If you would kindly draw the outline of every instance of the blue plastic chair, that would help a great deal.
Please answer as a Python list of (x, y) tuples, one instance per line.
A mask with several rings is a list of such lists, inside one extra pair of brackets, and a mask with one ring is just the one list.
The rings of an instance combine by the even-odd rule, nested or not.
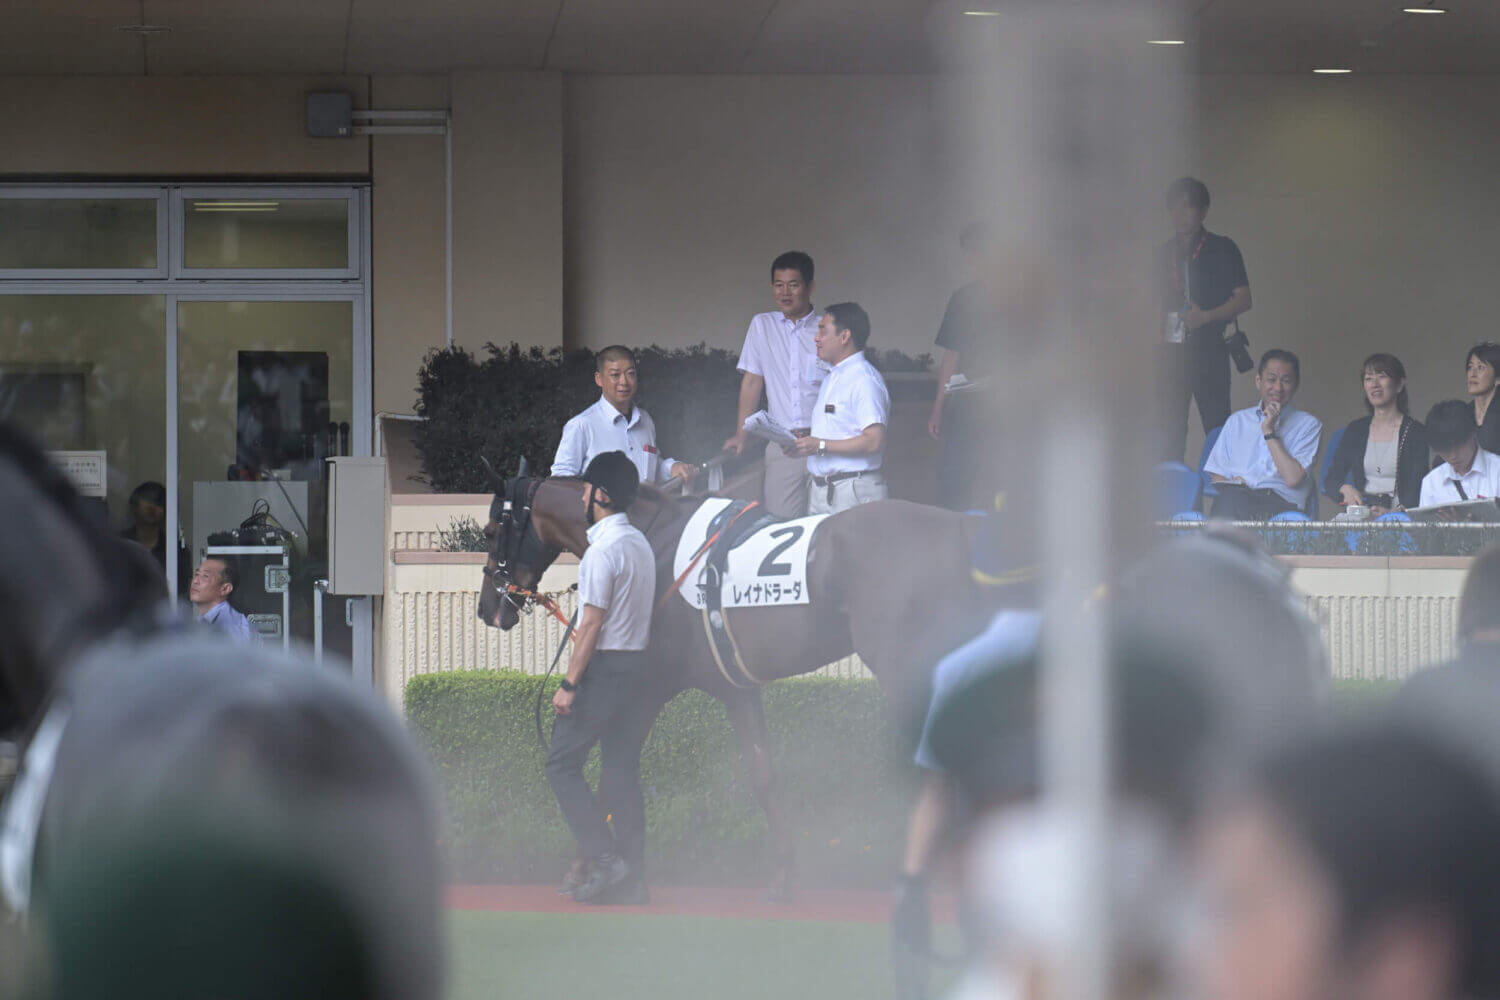
[(1198, 469), (1201, 485), (1201, 497), (1217, 497), (1217, 491), (1213, 486), (1208, 475), (1204, 470), (1205, 466), (1222, 430), (1222, 426), (1211, 430), (1206, 433)]
[(1326, 485), (1329, 477), (1331, 462), (1338, 449), (1347, 428), (1337, 428), (1330, 434), (1323, 460), (1319, 469), (1319, 482)]
[(1201, 489), (1200, 475), (1181, 462), (1165, 462), (1157, 464), (1154, 471), (1155, 491), (1155, 516), (1159, 518), (1172, 518), (1175, 513), (1198, 508)]
[(1200, 522), (1205, 519), (1203, 512), (1196, 510), (1187, 510), (1177, 513), (1171, 517), (1171, 521)]
[(1304, 522), (1313, 520), (1303, 511), (1292, 510), (1276, 514), (1270, 518), (1270, 522)]

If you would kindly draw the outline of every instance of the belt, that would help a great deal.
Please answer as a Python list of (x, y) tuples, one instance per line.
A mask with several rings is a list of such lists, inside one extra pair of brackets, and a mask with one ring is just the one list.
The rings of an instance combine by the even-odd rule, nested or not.
[(820, 487), (827, 487), (846, 480), (860, 478), (868, 472), (873, 472), (878, 470), (862, 470), (858, 471), (839, 472), (823, 477), (815, 475), (811, 477), (814, 484)]

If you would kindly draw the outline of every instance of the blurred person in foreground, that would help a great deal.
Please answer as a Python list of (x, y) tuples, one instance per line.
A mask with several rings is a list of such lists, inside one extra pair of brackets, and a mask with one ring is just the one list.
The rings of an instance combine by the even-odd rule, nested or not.
[(1500, 852), (1500, 804), (1493, 771), (1440, 714), (1401, 711), (1279, 749), (1254, 769), (1249, 782), (1209, 824), (1202, 855), (1209, 917), (1199, 959), (1203, 1000), (1448, 1000), (1500, 996)]
[(855, 302), (831, 304), (821, 318), (815, 340), (818, 359), (830, 367), (819, 390), (813, 412), (810, 433), (784, 448), (787, 455), (805, 458), (810, 482), (806, 508), (809, 514), (832, 514), (889, 496), (882, 467), (891, 400), (883, 377), (864, 355), (871, 329), (868, 314)]
[(207, 557), (201, 561), (192, 578), (189, 590), (189, 596), (198, 622), (238, 642), (252, 642), (258, 639), (257, 634), (246, 616), (229, 602), (239, 583), (238, 567), (231, 558)]
[(1450, 683), (1450, 678), (1457, 678), (1461, 684), (1475, 681), (1492, 685), (1500, 693), (1500, 543), (1491, 543), (1470, 562), (1459, 600), (1455, 657), (1411, 676), (1403, 685), (1403, 696), (1430, 687)]
[(1230, 351), (1226, 338), (1228, 324), (1252, 306), (1249, 282), (1241, 252), (1232, 239), (1206, 230), (1203, 225), (1210, 206), (1210, 194), (1204, 182), (1187, 176), (1172, 182), (1165, 201), (1175, 235), (1157, 253), (1163, 334), (1159, 354), (1165, 381), (1162, 393), (1163, 461), (1182, 461), (1186, 439), (1188, 407), (1195, 398), (1204, 433), (1224, 425), (1230, 414)]
[(179, 633), (100, 645), (68, 672), (43, 725), (50, 752), (31, 756), (30, 788), (7, 804), (3, 856), (6, 894), (29, 913), (28, 979), (37, 995), (66, 1000), (96, 997), (357, 998), (434, 1000), (441, 995), (443, 934), (436, 798), (424, 760), (389, 709), (343, 674), (259, 645), (234, 648), (232, 670), (224, 670), (225, 646), (210, 636)]
[(1443, 461), (1424, 476), (1420, 493), (1420, 506), (1426, 507), (1500, 497), (1500, 456), (1481, 448), (1472, 406), (1457, 400), (1447, 400), (1434, 405), (1428, 414), (1426, 425), (1428, 440), (1432, 451)]
[[(737, 405), (736, 431), (724, 444), (725, 450), (738, 456), (750, 445), (751, 437), (744, 428), (745, 421), (757, 411), (763, 391), (770, 419), (800, 439), (811, 433), (813, 407), (828, 370), (827, 363), (819, 360), (814, 340), (820, 319), (811, 302), (814, 278), (814, 260), (802, 251), (789, 251), (776, 257), (770, 268), (771, 287), (777, 310), (755, 315), (748, 328), (737, 365), (742, 375)], [(785, 519), (805, 514), (809, 487), (807, 469), (803, 456), (788, 455), (774, 440), (764, 447), (764, 505), (771, 514)]]
[[(1245, 536), (1217, 530), (1208, 537), (1168, 543), (1125, 572), (1106, 601), (1110, 624), (1112, 744), (1117, 838), (1112, 868), (1132, 932), (1140, 931), (1138, 952), (1120, 972), (1137, 990), (1150, 953), (1162, 950), (1180, 888), (1168, 878), (1196, 822), (1205, 788), (1239, 768), (1259, 747), (1314, 724), (1326, 700), (1326, 664), (1315, 625), (1295, 598), (1279, 566)], [(925, 769), (944, 774), (963, 810), (946, 835), (969, 841), (959, 853), (979, 894), (967, 902), (979, 919), (981, 948), (962, 997), (1003, 996), (1029, 973), (1013, 946), (1065, 946), (1052, 919), (1049, 875), (1030, 860), (1050, 855), (1047, 839), (1068, 834), (1057, 817), (1035, 801), (1039, 789), (1038, 624), (1027, 637), (1015, 621), (1003, 642), (993, 642), (989, 663), (969, 663), (961, 680), (938, 691), (924, 729)], [(983, 873), (1033, 870), (1027, 879), (995, 881)]]
[(1226, 422), (1203, 468), (1219, 490), (1210, 515), (1215, 518), (1234, 520), (1267, 520), (1279, 513), (1300, 510), (1307, 504), (1314, 482), (1311, 471), (1321, 442), (1322, 423), (1315, 417), (1290, 405), (1300, 385), (1300, 361), (1293, 352), (1272, 348), (1261, 357), (1255, 382), (1261, 400), (1256, 406), (1237, 411)]
[(1409, 415), (1405, 368), (1396, 356), (1378, 352), (1366, 358), (1361, 368), (1365, 406), (1369, 415), (1347, 424), (1338, 447), (1329, 461), (1326, 480), (1322, 485), (1325, 495), (1344, 506), (1370, 506), (1373, 516), (1419, 506), (1422, 480), (1429, 468), (1429, 449), (1424, 426)]

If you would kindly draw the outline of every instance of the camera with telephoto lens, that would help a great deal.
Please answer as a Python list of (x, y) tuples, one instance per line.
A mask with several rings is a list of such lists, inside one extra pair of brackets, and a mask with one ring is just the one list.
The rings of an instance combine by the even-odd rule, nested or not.
[(1225, 338), (1225, 343), (1236, 368), (1239, 373), (1247, 373), (1255, 367), (1255, 363), (1249, 351), (1249, 342), (1247, 334), (1241, 331), (1236, 321), (1234, 333)]

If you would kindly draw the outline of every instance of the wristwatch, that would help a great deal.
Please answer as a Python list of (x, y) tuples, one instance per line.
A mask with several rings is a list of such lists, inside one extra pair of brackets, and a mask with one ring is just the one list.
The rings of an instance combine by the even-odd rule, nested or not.
[(1276, 432), (1272, 432), (1263, 434), (1264, 440), (1268, 441), (1273, 440), (1278, 438), (1279, 436)]
[(564, 677), (560, 681), (560, 685), (561, 689), (570, 693), (576, 692), (577, 686)]
[(826, 447), (827, 443), (826, 439), (819, 439), (817, 449), (818, 456), (826, 456)]

